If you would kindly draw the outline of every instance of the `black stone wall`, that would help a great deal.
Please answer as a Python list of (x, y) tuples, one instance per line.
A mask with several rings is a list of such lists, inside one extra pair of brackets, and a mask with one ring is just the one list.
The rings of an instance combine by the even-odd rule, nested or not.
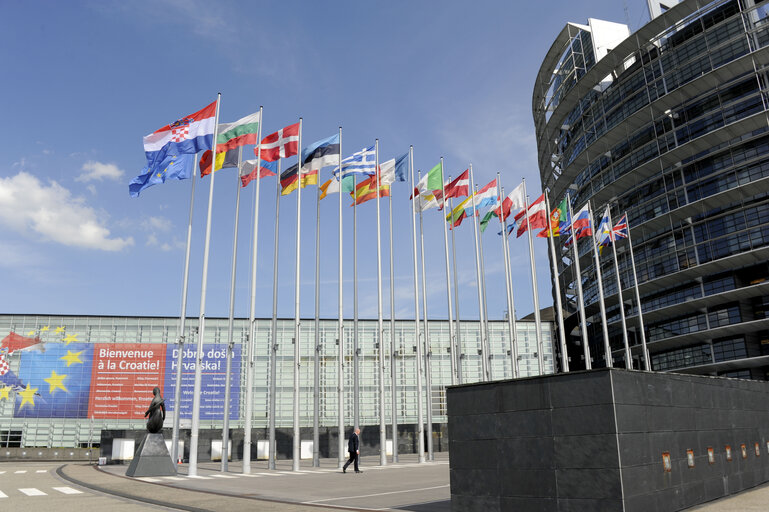
[[(500, 511), (676, 511), (769, 481), (769, 383), (762, 382), (608, 369), (506, 381), (458, 386), (447, 389), (452, 508), (454, 512), (479, 510)], [(663, 468), (662, 452), (670, 453), (672, 467), (669, 473)], [(695, 467), (688, 467), (687, 450), (693, 450)], [(724, 453), (727, 443), (732, 447), (732, 462), (727, 461)], [(746, 444), (748, 458), (742, 459), (740, 445)], [(707, 447), (713, 447), (714, 463), (708, 460)], [(755, 455), (755, 443), (759, 443), (760, 455)]]

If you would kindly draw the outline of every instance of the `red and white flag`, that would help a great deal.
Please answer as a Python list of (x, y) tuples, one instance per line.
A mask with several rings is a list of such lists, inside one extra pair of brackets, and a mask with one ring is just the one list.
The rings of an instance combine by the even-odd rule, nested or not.
[[(543, 229), (548, 227), (548, 213), (546, 207), (544, 193), (539, 198), (529, 205), (528, 209), (520, 211), (515, 217), (515, 221), (519, 226), (517, 233), (517, 237), (519, 237), (528, 229)], [(528, 210), (528, 218), (527, 220), (526, 213), (527, 210)]]
[(498, 217), (500, 216), (500, 212), (504, 215), (502, 219), (506, 220), (511, 213), (525, 208), (524, 185), (522, 182), (503, 200), (502, 205), (501, 212), (499, 207), (495, 210)]
[[(263, 138), (260, 144), (261, 148), (261, 159), (267, 161), (276, 161), (280, 158), (286, 158), (298, 154), (299, 132), (299, 123), (295, 123), (279, 130), (278, 131)], [(258, 147), (253, 150), (258, 157)]]
[(445, 187), (445, 198), (455, 198), (467, 196), (469, 195), (469, 170), (465, 170), (463, 173)]
[(44, 351), (44, 347), (39, 337), (32, 338), (19, 335), (11, 331), (0, 343), (0, 348), (9, 355), (16, 351), (33, 350), (37, 350)]

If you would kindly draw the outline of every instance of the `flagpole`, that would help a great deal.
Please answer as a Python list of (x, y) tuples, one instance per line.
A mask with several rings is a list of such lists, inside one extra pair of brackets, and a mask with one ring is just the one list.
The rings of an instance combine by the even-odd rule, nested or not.
[(338, 262), (338, 332), (337, 343), (338, 347), (337, 362), (337, 382), (338, 404), (337, 402), (338, 414), (338, 465), (340, 469), (345, 462), (344, 451), (344, 388), (343, 369), (344, 347), (343, 304), (343, 228), (342, 214), (343, 210), (342, 199), (343, 192), (342, 187), (342, 128), (340, 125), (339, 130), (339, 164), (340, 168), (339, 177), (339, 202), (338, 207), (339, 211)]
[(277, 352), (278, 348), (277, 337), (277, 309), (278, 287), (278, 265), (279, 261), (278, 257), (279, 239), (279, 218), (281, 195), (281, 186), (279, 178), (281, 174), (281, 161), (279, 157), (277, 164), (276, 199), (276, 207), (274, 241), (273, 278), (273, 303), (271, 323), (270, 346), (269, 350), (270, 360), (269, 405), (269, 428), (268, 437), (269, 441), (268, 468), (272, 470), (276, 469), (276, 439), (275, 435), (276, 419), (276, 404), (277, 400), (276, 391)]
[(394, 278), (393, 247), (392, 204), (392, 190), (388, 196), (389, 233), (390, 293), (390, 339), (391, 348), (390, 352), (391, 380), (391, 403), (392, 457), (393, 462), (398, 462), (398, 433), (397, 410), (397, 357), (395, 335)]
[(378, 372), (379, 396), (380, 442), (380, 465), (387, 465), (386, 450), (385, 398), (384, 373), (384, 363), (385, 359), (384, 340), (383, 312), (382, 303), (382, 267), (381, 256), (380, 191), (379, 155), (378, 150), (378, 138), (375, 141), (375, 165), (376, 187), (376, 215), (377, 225), (376, 229), (377, 237), (377, 290), (378, 296), (377, 300), (378, 308), (378, 332), (377, 336), (379, 357)]
[(544, 374), (544, 361), (543, 346), (541, 332), (541, 323), (539, 305), (537, 280), (535, 258), (532, 234), (532, 230), (529, 218), (529, 209), (528, 196), (526, 190), (525, 179), (522, 178), (525, 206), (525, 211), (530, 255), (530, 267), (532, 278), (532, 284), (534, 308), (534, 312), (536, 327), (537, 355), (539, 372), (539, 376)]
[[(233, 338), (234, 313), (238, 236), (240, 192), (241, 187), (240, 172), (242, 160), (242, 145), (238, 149), (238, 168), (236, 184), (236, 196), (232, 262), (231, 269), (231, 279), (230, 302), (228, 322), (227, 338), (225, 395), (222, 434), (222, 449), (221, 472), (228, 472), (229, 442), (229, 419), (230, 407), (231, 379), (232, 354), (234, 345)], [(212, 163), (212, 173), (215, 168), (215, 154)]]
[(647, 371), (651, 371), (651, 367), (648, 349), (647, 349), (643, 316), (635, 264), (634, 259), (633, 247), (630, 233), (629, 220), (628, 223), (627, 231), (628, 235), (628, 239), (631, 262), (631, 266), (633, 274), (635, 294), (638, 312), (640, 332), (644, 362), (644, 369)]
[[(455, 337), (453, 321), (452, 317), (453, 313), (449, 255), (448, 248), (448, 229), (445, 221), (443, 222), (445, 257), (447, 294), (448, 309), (449, 341), (449, 347), (451, 367), (451, 385), (457, 384), (457, 365), (456, 361), (457, 355), (455, 348)], [(441, 201), (443, 202), (444, 212), (446, 203), (444, 175), (443, 160), (442, 156), (440, 161), (441, 169), (441, 188), (442, 192)], [(425, 319), (427, 322), (427, 316), (425, 313)], [(428, 437), (428, 444), (430, 441), (430, 437)], [(431, 424), (428, 428), (432, 428)]]
[[(358, 321), (358, 291), (357, 268), (357, 198), (355, 192), (357, 189), (357, 179), (356, 174), (353, 174), (353, 261), (354, 284), (353, 282), (354, 313), (353, 328), (354, 328), (353, 339), (353, 424), (354, 430), (359, 429), (360, 423), (359, 370)], [(340, 176), (342, 175), (340, 161)], [(341, 181), (340, 183), (340, 195), (341, 193)]]
[(497, 182), (499, 206), (499, 220), (502, 231), (502, 238), (503, 260), (505, 267), (505, 281), (508, 306), (508, 322), (512, 378), (518, 378), (519, 374), (518, 365), (518, 357), (516, 339), (515, 312), (514, 299), (511, 277), (510, 262), (507, 239), (507, 222), (504, 216), (503, 200), (504, 196), (504, 189), (500, 184), (500, 174), (498, 171), (497, 176)]
[(257, 137), (259, 141), (257, 148), (256, 182), (254, 192), (254, 201), (251, 266), (251, 283), (250, 298), (249, 331), (247, 349), (246, 380), (246, 394), (242, 472), (246, 474), (250, 473), (253, 405), (254, 356), (255, 350), (255, 323), (257, 264), (258, 228), (260, 189), (262, 114), (263, 109), (260, 105), (260, 117)]
[[(599, 255), (595, 237), (596, 237), (596, 230), (593, 228), (593, 234), (590, 240), (592, 245), (596, 270), (596, 275), (599, 294), (599, 306), (601, 317), (605, 354), (606, 366), (610, 368), (613, 367), (613, 359), (609, 341), (604, 297)], [(589, 219), (592, 227), (594, 224), (594, 219), (590, 201), (588, 201)]]
[[(459, 299), (458, 278), (456, 262), (455, 237), (453, 223), (452, 221), (451, 236), (452, 266), (453, 270), (453, 279), (455, 299), (454, 303), (455, 307), (455, 335), (457, 351), (456, 357), (458, 385), (463, 383), (463, 370), (462, 359), (463, 357), (461, 341), (461, 330), (459, 303)], [(453, 213), (453, 203), (448, 197), (448, 210)], [(449, 180), (452, 180), (450, 175)]]
[[(313, 400), (313, 467), (319, 467), (319, 421), (320, 399), (320, 353), (321, 349), (320, 340), (320, 324), (319, 320), (320, 298), (319, 280), (320, 266), (319, 254), (320, 248), (320, 195), (321, 191), (319, 186), (317, 186), (316, 205), (316, 210), (315, 277), (315, 311), (314, 328), (315, 340), (313, 382), (314, 383)], [(301, 189), (301, 148), (299, 148), (299, 184)], [(320, 174), (320, 168), (317, 173)]]
[(612, 218), (608, 206), (607, 207), (607, 216), (609, 227), (609, 235), (611, 238), (615, 272), (615, 276), (617, 284), (618, 304), (620, 310), (620, 314), (625, 357), (625, 365), (626, 369), (633, 369), (632, 359), (627, 332), (627, 327), (624, 309), (624, 303), (622, 293), (622, 289), (621, 278), (619, 270), (616, 248), (616, 241), (614, 238)]
[(546, 206), (548, 214), (548, 233), (549, 245), (552, 263), (552, 273), (555, 287), (556, 305), (557, 310), (556, 314), (559, 326), (559, 339), (561, 347), (562, 372), (569, 372), (569, 366), (567, 349), (565, 335), (565, 329), (562, 314), (562, 307), (559, 275), (558, 270), (551, 217), (551, 208), (547, 191), (545, 193)]
[(476, 269), (477, 289), (479, 305), (479, 317), (480, 337), (482, 368), (483, 375), (482, 380), (486, 381), (490, 380), (490, 373), (488, 355), (486, 344), (486, 335), (484, 321), (483, 297), (479, 247), (476, 204), (474, 178), (472, 164), (469, 165), (470, 184), (470, 191), (473, 214), (473, 223), (475, 251)]
[(569, 216), (571, 223), (570, 227), (572, 240), (572, 245), (576, 278), (575, 278), (579, 302), (579, 311), (583, 349), (583, 353), (585, 360), (586, 370), (592, 369), (592, 365), (590, 349), (588, 339), (586, 316), (584, 308), (584, 297), (582, 287), (577, 234), (574, 228), (574, 220), (570, 198), (568, 201), (569, 211)]
[[(488, 352), (489, 370), (489, 380), (493, 379), (493, 375), (491, 361), (492, 353), (490, 339), (488, 319), (487, 299), (486, 290), (485, 268), (482, 233), (478, 234), (480, 261), (481, 275), (481, 284), (483, 303), (483, 320), (486, 343), (486, 347)], [(480, 222), (479, 211), (476, 215), (476, 222)], [(477, 184), (474, 189), (477, 193)]]
[[(431, 368), (431, 349), (429, 333), (426, 285), (423, 220), (421, 202), (421, 195), (420, 197), (419, 221), (420, 225), (420, 254), (421, 260), (422, 298), (424, 317), (425, 353), (424, 352), (425, 364), (425, 390), (426, 396), (427, 446), (428, 460), (433, 460), (432, 423), (432, 397)], [(452, 366), (451, 376), (453, 381), (454, 372)], [(451, 334), (451, 320), (449, 320), (450, 332)], [(421, 172), (419, 172), (419, 181), (421, 181)], [(449, 303), (449, 316), (451, 311), (450, 302)], [(413, 167), (413, 158), (412, 160), (412, 169)]]
[(176, 372), (174, 394), (174, 417), (172, 433), (172, 459), (175, 464), (179, 460), (178, 445), (181, 410), (180, 401), (181, 403), (182, 369), (185, 337), (184, 335), (186, 316), (187, 301), (192, 228), (194, 205), (194, 198), (198, 161), (196, 156), (194, 162), (192, 178), (188, 226), (185, 255), (184, 272), (181, 303), (181, 311), (177, 336), (178, 351), (176, 365)]
[[(213, 171), (214, 162), (212, 158), (212, 166), (206, 227), (201, 294), (199, 324), (199, 336), (196, 354), (193, 399), (189, 462), (188, 471), (188, 476), (197, 476), (197, 456), (200, 420), (199, 416), (202, 381), (203, 344), (205, 337), (205, 312), (210, 241), (212, 218), (212, 210), (215, 173)], [(212, 154), (215, 150), (218, 133), (218, 126), (221, 92), (217, 97), (214, 131), (212, 141)]]
[(424, 451), (424, 431), (423, 402), (422, 395), (423, 391), (422, 382), (422, 358), (423, 356), (419, 314), (419, 273), (417, 265), (416, 215), (415, 207), (417, 200), (421, 200), (419, 194), (413, 192), (415, 188), (413, 164), (413, 144), (409, 149), (409, 168), (411, 189), (414, 196), (411, 205), (413, 262), (414, 282), (415, 331), (416, 357), (415, 365), (416, 371), (417, 428), (416, 427), (417, 443), (418, 462), (421, 463), (425, 462)]
[(292, 471), (300, 471), (300, 429), (299, 420), (300, 406), (299, 402), (301, 398), (300, 389), (300, 313), (300, 270), (301, 234), (301, 161), (302, 118), (299, 119), (298, 144), (298, 163), (297, 170), (298, 176), (297, 199), (297, 232), (296, 236), (295, 295), (294, 339), (293, 412), (293, 458)]

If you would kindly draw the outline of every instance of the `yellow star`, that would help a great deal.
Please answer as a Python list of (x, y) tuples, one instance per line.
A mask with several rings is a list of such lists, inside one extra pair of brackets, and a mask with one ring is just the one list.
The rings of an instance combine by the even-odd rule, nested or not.
[(34, 407), (34, 396), (38, 389), (39, 388), (32, 388), (28, 383), (27, 386), (24, 390), (19, 393), (22, 398), (22, 401), (19, 407), (20, 410), (25, 404), (29, 403)]
[(10, 391), (12, 388), (8, 386), (3, 386), (0, 390), (0, 399), (10, 399), (10, 394), (9, 396)]
[(40, 329), (41, 332), (49, 331), (49, 326), (45, 326)]
[(54, 391), (58, 388), (62, 389), (63, 391), (68, 392), (67, 388), (63, 385), (63, 381), (68, 375), (58, 375), (53, 369), (51, 375), (48, 379), (44, 379), (45, 382), (49, 383), (49, 394), (53, 394)]
[(78, 341), (76, 333), (72, 335), (66, 335), (63, 340), (64, 340), (66, 345), (67, 345), (72, 342)]
[(59, 359), (67, 361), (67, 368), (72, 364), (77, 363), (83, 364), (83, 361), (79, 357), (84, 351), (77, 352), (73, 352), (68, 350), (66, 356), (63, 356)]
[(27, 332), (27, 336), (31, 336), (35, 334), (36, 331), (34, 330), (29, 330), (31, 331)]
[(64, 326), (59, 326), (61, 327), (56, 327), (55, 332), (58, 333), (64, 332), (65, 328)]

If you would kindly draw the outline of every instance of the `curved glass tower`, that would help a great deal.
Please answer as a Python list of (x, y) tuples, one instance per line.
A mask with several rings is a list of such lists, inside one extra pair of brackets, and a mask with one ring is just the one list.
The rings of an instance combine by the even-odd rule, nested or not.
[[(626, 212), (628, 216), (650, 369), (766, 380), (769, 370), (769, 133), (769, 3), (749, 0), (684, 1), (671, 6), (650, 0), (651, 21), (631, 35), (625, 25), (590, 19), (587, 25), (569, 24), (560, 32), (544, 59), (535, 82), (532, 106), (538, 144), (539, 165), (543, 188), (548, 190), (552, 207), (568, 195), (574, 214), (590, 202), (595, 227), (608, 205), (615, 224)], [(561, 235), (556, 250), (570, 369), (607, 366), (604, 331), (594, 253), (588, 236), (577, 240), (589, 351), (583, 346), (574, 252)], [(599, 255), (612, 366), (626, 367), (620, 303), (624, 309), (633, 368), (644, 368), (645, 362), (628, 240), (616, 241), (622, 298), (619, 294), (611, 246)]]

